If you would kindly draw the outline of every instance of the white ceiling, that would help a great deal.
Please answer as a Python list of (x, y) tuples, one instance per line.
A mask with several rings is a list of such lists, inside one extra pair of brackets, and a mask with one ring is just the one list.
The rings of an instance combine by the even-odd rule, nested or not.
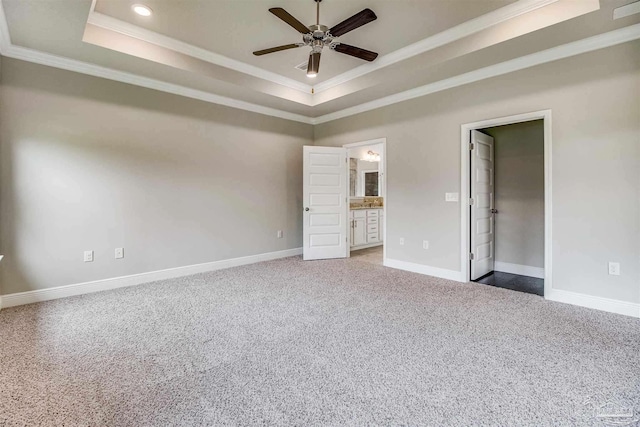
[[(283, 7), (306, 25), (315, 20), (315, 2), (309, 0), (95, 0), (0, 0), (0, 51), (3, 55), (122, 81), (262, 113), (311, 123), (339, 117), (416, 96), (516, 69), (625, 41), (640, 38), (640, 13), (613, 21), (613, 8), (633, 2), (629, 0), (326, 0), (321, 3), (321, 22), (331, 26), (368, 6), (375, 11), (379, 19), (341, 37), (343, 42), (379, 52), (380, 56), (372, 64), (325, 49), (318, 78), (312, 81), (293, 67), (306, 60), (308, 47), (257, 57), (251, 51), (301, 40), (296, 31), (268, 12), (269, 7)], [(133, 3), (144, 3), (155, 11), (150, 18), (139, 17), (130, 10)]]

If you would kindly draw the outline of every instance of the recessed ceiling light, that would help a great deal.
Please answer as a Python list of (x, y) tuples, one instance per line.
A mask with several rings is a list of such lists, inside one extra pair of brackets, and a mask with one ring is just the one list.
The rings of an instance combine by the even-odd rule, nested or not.
[(152, 13), (152, 9), (147, 6), (139, 4), (136, 4), (132, 6), (133, 11), (137, 14), (146, 17), (150, 16)]

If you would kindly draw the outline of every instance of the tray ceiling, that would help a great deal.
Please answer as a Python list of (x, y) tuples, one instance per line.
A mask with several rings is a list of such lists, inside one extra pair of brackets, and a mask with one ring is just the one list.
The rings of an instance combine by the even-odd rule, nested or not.
[[(132, 13), (131, 6), (140, 1), (136, 0), (97, 0), (95, 11), (205, 49), (308, 84), (306, 74), (293, 68), (308, 59), (308, 49), (301, 48), (256, 58), (251, 52), (264, 48), (302, 41), (302, 37), (293, 29), (267, 11), (272, 6), (282, 7), (306, 25), (315, 24), (316, 17), (315, 2), (311, 0), (280, 0), (269, 2), (262, 0), (197, 0), (193, 1), (151, 0), (143, 2), (154, 10), (152, 17), (145, 18)], [(383, 55), (514, 2), (515, 0), (354, 0), (347, 1), (324, 0), (320, 6), (320, 21), (330, 27), (368, 7), (376, 12), (377, 20), (349, 33), (340, 39), (346, 43), (375, 51)], [(362, 60), (324, 50), (318, 83), (363, 64)]]
[[(325, 49), (318, 78), (312, 80), (294, 67), (307, 59), (308, 51), (305, 47), (258, 57), (251, 54), (254, 50), (300, 41), (298, 33), (267, 11), (271, 7), (283, 7), (302, 22), (310, 25), (315, 19), (315, 3), (310, 0), (281, 0), (274, 3), (260, 0), (31, 0), (1, 0), (0, 49), (3, 55), (100, 76), (271, 115), (312, 123), (355, 113), (362, 104), (373, 108), (413, 93), (426, 93), (466, 82), (461, 76), (473, 75), (472, 81), (510, 71), (520, 58), (529, 58), (529, 66), (640, 37), (640, 13), (613, 20), (613, 10), (631, 2), (623, 0), (440, 0), (324, 0), (321, 4), (321, 23), (331, 26), (367, 7), (375, 11), (379, 19), (341, 37), (343, 42), (379, 52), (378, 60), (369, 63)], [(151, 17), (141, 17), (133, 13), (131, 7), (135, 3), (145, 4), (154, 11)]]

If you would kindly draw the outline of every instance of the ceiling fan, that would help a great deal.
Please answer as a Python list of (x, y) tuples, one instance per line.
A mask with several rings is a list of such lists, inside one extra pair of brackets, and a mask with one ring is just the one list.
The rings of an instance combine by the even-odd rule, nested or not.
[(316, 77), (319, 70), (319, 66), (322, 49), (327, 46), (332, 50), (371, 62), (377, 58), (378, 53), (339, 42), (336, 38), (377, 19), (376, 15), (372, 10), (367, 8), (336, 25), (331, 28), (320, 24), (320, 0), (314, 0), (317, 4), (317, 19), (315, 25), (306, 26), (282, 8), (270, 8), (269, 11), (303, 35), (303, 42), (284, 45), (252, 52), (257, 56), (304, 46), (312, 47), (307, 68), (307, 77)]

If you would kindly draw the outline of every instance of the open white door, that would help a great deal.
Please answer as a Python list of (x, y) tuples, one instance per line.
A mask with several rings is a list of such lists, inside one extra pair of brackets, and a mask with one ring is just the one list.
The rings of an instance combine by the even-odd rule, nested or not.
[(303, 260), (309, 260), (339, 258), (347, 257), (348, 244), (347, 237), (348, 211), (347, 196), (348, 192), (347, 173), (347, 152), (345, 148), (339, 147), (328, 147), (304, 146), (303, 173), (303, 201), (304, 205), (303, 222)]
[(470, 228), (471, 232), (471, 280), (475, 280), (493, 271), (495, 262), (494, 249), (494, 144), (494, 138), (472, 129), (471, 134), (471, 163), (471, 198), (470, 202), (471, 220)]

